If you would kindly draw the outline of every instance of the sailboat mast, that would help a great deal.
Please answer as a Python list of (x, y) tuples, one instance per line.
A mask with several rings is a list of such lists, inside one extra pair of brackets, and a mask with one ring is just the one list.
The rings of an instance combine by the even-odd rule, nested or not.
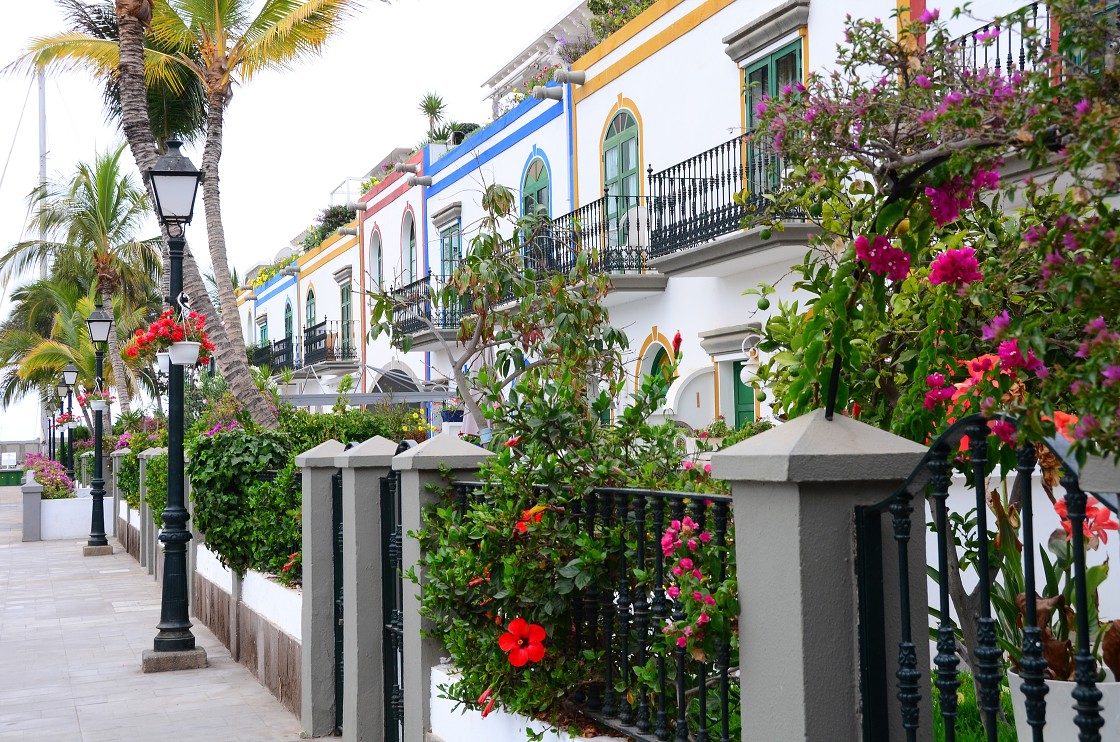
[[(47, 140), (46, 117), (46, 82), (44, 70), (40, 69), (37, 75), (38, 90), (39, 136), (39, 189), (45, 188), (47, 176)], [(47, 415), (53, 414), (53, 404), (49, 404), (47, 397), (50, 393), (49, 390), (40, 400), (40, 420), (42, 428), (42, 435), (41, 440), (46, 441), (51, 430), (47, 420)], [(40, 268), (40, 280), (47, 280), (49, 268), (47, 258), (43, 257)], [(45, 240), (44, 226), (40, 220), (39, 239)]]

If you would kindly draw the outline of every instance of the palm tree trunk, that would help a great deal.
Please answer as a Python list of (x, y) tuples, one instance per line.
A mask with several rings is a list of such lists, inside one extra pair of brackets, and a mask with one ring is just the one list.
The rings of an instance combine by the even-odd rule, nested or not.
[[(115, 321), (112, 330), (109, 334), (108, 342), (109, 350), (109, 356), (121, 409), (124, 414), (130, 414), (130, 396), (128, 390), (128, 380), (120, 350), (120, 343), (116, 332), (117, 326)], [(102, 290), (102, 303), (109, 315), (114, 316), (113, 300), (112, 291)]]
[[(143, 60), (143, 27), (138, 19), (124, 12), (117, 3), (120, 45), (120, 76), (122, 124), (132, 155), (142, 174), (154, 167), (158, 152), (150, 124)], [(249, 411), (255, 422), (273, 428), (276, 423), (264, 395), (252, 384), (239, 327), (232, 333), (228, 331), (228, 324), (213, 321), (220, 316), (210, 301), (196, 263), (188, 249), (184, 261), (184, 289), (191, 296), (194, 309), (207, 317), (211, 339), (216, 347), (215, 356), (219, 367), (232, 393)], [(218, 201), (217, 163), (221, 153), (222, 102), (219, 97), (216, 113), (211, 103), (203, 162), (203, 172), (212, 185), (204, 184), (207, 224), (211, 237), (211, 256), (215, 253), (215, 239), (220, 245), (221, 269), (215, 268), (217, 275), (228, 275), (224, 238)], [(220, 294), (221, 301), (229, 310), (226, 314), (236, 323), (239, 319), (232, 287), (227, 287), (228, 296)], [(211, 149), (212, 136), (208, 128), (217, 120), (217, 148), (213, 156), (213, 172), (207, 172), (207, 154)], [(145, 177), (145, 184), (154, 204), (150, 181)], [(211, 203), (217, 222), (211, 219)]]
[[(215, 356), (223, 377), (232, 392), (245, 406), (255, 423), (269, 428), (276, 427), (276, 417), (262, 392), (255, 387), (249, 370), (236, 299), (231, 281), (226, 280), (216, 281), (220, 306), (220, 328), (224, 331), (214, 343), (216, 347)], [(206, 138), (202, 158), (204, 208), (212, 267), (216, 277), (230, 276), (221, 210), (219, 179), (219, 164), (222, 153), (225, 97), (221, 92), (211, 92), (208, 103)]]

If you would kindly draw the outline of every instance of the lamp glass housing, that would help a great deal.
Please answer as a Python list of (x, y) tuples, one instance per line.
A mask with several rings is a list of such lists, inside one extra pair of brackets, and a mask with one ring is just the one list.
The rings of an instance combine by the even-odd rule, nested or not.
[(68, 363), (62, 373), (64, 383), (69, 387), (73, 387), (77, 380), (78, 374), (78, 370), (73, 363)]
[(65, 402), (64, 401), (68, 391), (69, 387), (64, 383), (60, 383), (54, 388), (59, 397), (59, 405), (60, 409), (64, 406)]
[(198, 186), (201, 180), (201, 174), (189, 159), (180, 152), (181, 141), (168, 139), (166, 152), (159, 157), (152, 169), (148, 172), (155, 198), (155, 211), (162, 224), (187, 224), (191, 222)]
[(107, 343), (112, 329), (113, 321), (112, 316), (102, 309), (98, 308), (88, 317), (86, 322), (90, 337), (92, 342), (96, 344), (103, 344)]

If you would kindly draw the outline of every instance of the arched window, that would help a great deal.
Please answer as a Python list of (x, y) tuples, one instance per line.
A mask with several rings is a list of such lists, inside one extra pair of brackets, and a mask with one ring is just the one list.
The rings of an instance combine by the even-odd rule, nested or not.
[(382, 254), (380, 233), (376, 230), (371, 233), (370, 239), (369, 256), (369, 272), (373, 289), (376, 290), (380, 287), (382, 280)]
[(305, 305), (306, 309), (305, 315), (306, 319), (305, 323), (305, 327), (310, 327), (315, 324), (316, 310), (315, 296), (314, 289), (310, 288), (307, 293)]
[(404, 258), (403, 274), (405, 283), (411, 283), (417, 280), (417, 263), (416, 265), (417, 251), (416, 235), (415, 224), (411, 215), (407, 215), (406, 220), (403, 243), (404, 247)]
[(294, 322), (292, 306), (290, 300), (285, 305), (284, 326), (285, 338), (291, 338), (294, 333)]
[(651, 375), (659, 375), (667, 379), (671, 379), (671, 361), (668, 353), (663, 347), (659, 347), (653, 361), (651, 369)]
[(542, 158), (537, 157), (532, 160), (527, 170), (522, 186), (522, 215), (528, 215), (537, 213), (539, 206), (544, 208), (543, 216), (549, 216), (550, 198), (550, 190), (549, 173)]
[(624, 110), (615, 115), (608, 127), (603, 145), (603, 164), (604, 186), (607, 197), (608, 238), (614, 245), (625, 241), (625, 235), (622, 230), (621, 217), (629, 210), (638, 206), (640, 165), (639, 160), (639, 130), (636, 120), (629, 112)]
[(349, 282), (340, 285), (341, 329), (341, 339), (343, 348), (344, 358), (349, 358), (353, 345), (353, 328), (352, 324), (351, 289)]

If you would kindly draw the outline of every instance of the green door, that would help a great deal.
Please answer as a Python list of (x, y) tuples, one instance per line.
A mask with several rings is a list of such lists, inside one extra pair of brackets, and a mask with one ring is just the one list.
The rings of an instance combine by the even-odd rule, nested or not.
[(755, 391), (753, 387), (743, 383), (741, 376), (744, 365), (743, 361), (735, 361), (733, 365), (734, 393), (734, 424), (737, 429), (755, 420)]

